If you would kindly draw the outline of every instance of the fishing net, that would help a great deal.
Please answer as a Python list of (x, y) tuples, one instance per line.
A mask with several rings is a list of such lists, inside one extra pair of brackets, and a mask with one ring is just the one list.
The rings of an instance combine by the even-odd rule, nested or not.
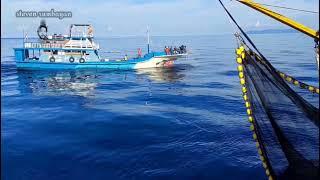
[[(253, 137), (256, 141), (257, 148), (269, 179), (269, 180), (276, 179), (319, 179), (319, 109), (306, 101), (288, 86), (279, 73), (259, 51), (253, 42), (239, 25), (224, 5), (221, 0), (219, 2), (230, 18), (235, 24), (247, 41), (259, 55), (255, 54), (251, 49), (246, 46), (247, 49), (244, 48), (245, 43), (241, 36), (236, 34), (237, 40), (242, 45), (237, 51), (237, 61), (240, 65), (238, 67), (239, 75), (246, 107), (249, 116), (249, 120), (252, 124), (249, 128), (254, 131)], [(307, 87), (311, 92), (315, 91), (319, 95), (319, 89), (302, 83), (302, 86)]]
[(249, 104), (248, 103), (249, 119), (251, 115), (252, 129), (254, 132), (254, 137), (257, 141), (258, 150), (262, 160), (270, 179), (318, 179), (319, 161), (319, 109), (315, 107), (293, 91), (278, 73), (278, 72), (270, 63), (250, 50), (244, 50), (242, 66), (243, 79), (245, 80), (244, 85)]

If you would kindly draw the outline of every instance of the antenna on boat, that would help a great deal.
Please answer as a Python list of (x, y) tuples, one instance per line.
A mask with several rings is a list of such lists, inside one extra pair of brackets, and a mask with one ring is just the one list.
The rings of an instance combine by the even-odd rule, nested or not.
[(24, 27), (23, 29), (23, 37), (22, 35), (23, 39), (23, 46), (25, 43), (25, 38)]
[(23, 36), (22, 35), (23, 40), (23, 44), (25, 44), (28, 40), (28, 35), (27, 31), (25, 31), (24, 25), (22, 30)]
[(147, 46), (148, 54), (150, 51), (150, 37), (149, 26), (147, 26)]
[(22, 32), (23, 44), (24, 46), (25, 40), (25, 26), (26, 25), (22, 24)]

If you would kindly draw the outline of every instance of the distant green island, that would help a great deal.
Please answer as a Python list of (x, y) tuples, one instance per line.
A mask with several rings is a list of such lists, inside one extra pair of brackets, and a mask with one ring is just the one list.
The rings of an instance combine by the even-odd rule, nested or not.
[(251, 34), (271, 34), (286, 33), (298, 33), (298, 31), (293, 29), (267, 29), (263, 30), (251, 30), (246, 32), (246, 33)]

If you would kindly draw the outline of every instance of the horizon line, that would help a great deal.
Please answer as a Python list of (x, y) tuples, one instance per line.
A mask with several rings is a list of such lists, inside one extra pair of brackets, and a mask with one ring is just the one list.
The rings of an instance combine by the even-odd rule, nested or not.
[[(180, 36), (210, 36), (225, 35), (234, 34), (232, 33), (222, 33), (220, 34), (191, 34), (175, 35), (176, 34), (172, 35), (149, 35), (152, 37), (168, 37), (177, 36), (175, 37)], [(112, 38), (129, 37), (147, 37), (143, 35), (112, 35), (110, 36), (97, 36), (93, 38)], [(0, 37), (2, 39), (23, 39), (23, 37)], [(33, 36), (31, 37), (27, 37), (30, 39), (38, 38), (37, 36)]]
[[(169, 37), (176, 36), (174, 37), (189, 36), (212, 36), (223, 35), (227, 35), (234, 34), (234, 32), (229, 32), (227, 33), (214, 33), (196, 34), (176, 34), (162, 35), (164, 34), (149, 35), (152, 37)], [(131, 37), (146, 37), (146, 35), (111, 35), (109, 36), (97, 36), (94, 38), (114, 38)], [(282, 31), (286, 31), (291, 30), (289, 31), (295, 32), (294, 29), (287, 28), (285, 29), (275, 29), (271, 28), (271, 29), (251, 30), (244, 31), (247, 33), (251, 33), (257, 31), (257, 32), (264, 31), (277, 30)], [(0, 39), (23, 39), (23, 37), (2, 37), (1, 35)], [(39, 38), (36, 36), (31, 36), (33, 37), (29, 37), (30, 39)]]

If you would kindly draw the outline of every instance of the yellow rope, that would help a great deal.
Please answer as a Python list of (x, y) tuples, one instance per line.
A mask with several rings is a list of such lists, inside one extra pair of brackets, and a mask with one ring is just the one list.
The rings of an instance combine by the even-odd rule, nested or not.
[[(283, 79), (287, 82), (292, 84), (296, 86), (301, 88), (302, 89), (306, 89), (310, 91), (308, 92), (319, 94), (319, 88), (315, 87), (316, 86), (309, 85), (305, 83), (300, 81), (295, 78), (284, 73), (277, 70), (276, 70), (277, 72), (281, 77)], [(264, 63), (264, 62), (256, 53), (252, 52), (251, 51), (256, 58), (257, 59), (262, 63)]]
[(298, 80), (294, 78), (293, 77), (286, 74), (277, 70), (277, 72), (281, 77), (283, 79), (287, 82), (292, 84), (303, 89), (306, 89), (313, 93), (319, 94), (319, 88), (315, 87), (316, 86), (309, 85)]

